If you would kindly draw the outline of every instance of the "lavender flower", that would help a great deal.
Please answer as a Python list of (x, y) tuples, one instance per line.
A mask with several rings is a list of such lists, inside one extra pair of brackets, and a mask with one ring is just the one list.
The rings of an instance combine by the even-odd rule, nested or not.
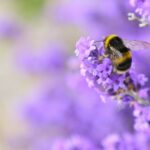
[(144, 149), (145, 150), (149, 150), (150, 146), (149, 144), (150, 138), (150, 136), (147, 134), (140, 132), (136, 132), (138, 133), (125, 133), (121, 135), (117, 134), (110, 134), (102, 140), (100, 142), (99, 140), (100, 146), (94, 145), (96, 144), (92, 141), (84, 137), (77, 135), (71, 136), (71, 137), (66, 139), (62, 139), (56, 140), (57, 141), (52, 144), (52, 150), (75, 150), (73, 149), (82, 150), (140, 150)]
[(143, 89), (148, 79), (142, 74), (136, 74), (135, 70), (132, 68), (126, 73), (122, 74), (122, 75), (118, 74), (113, 71), (113, 66), (111, 61), (108, 56), (107, 58), (103, 57), (104, 49), (103, 50), (103, 45), (104, 44), (100, 43), (99, 47), (95, 44), (94, 40), (91, 40), (90, 37), (84, 38), (82, 37), (77, 43), (75, 52), (78, 57), (79, 57), (81, 65), (80, 64), (81, 72), (81, 73), (85, 78), (87, 82), (89, 87), (93, 87), (100, 95), (101, 96), (106, 96), (106, 95), (112, 98), (119, 100), (123, 100), (124, 102), (129, 101), (129, 105), (132, 102), (137, 102), (141, 104), (146, 104), (150, 102), (139, 97), (139, 92)]
[(129, 21), (130, 20), (138, 20), (139, 22), (139, 26), (142, 27), (149, 25), (150, 25), (150, 4), (149, 0), (130, 0), (130, 3), (133, 8), (134, 6), (135, 12), (131, 13), (128, 14)]
[(138, 105), (135, 105), (134, 109), (133, 114), (135, 118), (135, 122), (134, 126), (135, 130), (142, 131), (147, 132), (145, 133), (150, 133), (150, 107), (142, 107)]
[(149, 142), (150, 138), (149, 135), (141, 132), (139, 132), (132, 134), (126, 133), (122, 135), (114, 134), (112, 134), (107, 137), (102, 141), (102, 145), (104, 150), (117, 150), (115, 149), (120, 150), (148, 150), (150, 147)]
[(52, 146), (51, 150), (97, 150), (97, 149), (92, 142), (88, 139), (84, 137), (82, 137), (78, 135), (74, 135), (74, 136), (69, 137), (71, 138), (65, 139), (57, 140)]

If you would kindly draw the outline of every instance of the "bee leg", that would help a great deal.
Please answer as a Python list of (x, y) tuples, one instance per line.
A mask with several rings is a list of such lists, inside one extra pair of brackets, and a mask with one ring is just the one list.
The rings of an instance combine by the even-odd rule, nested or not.
[(102, 54), (104, 55), (99, 56), (99, 60), (102, 61), (103, 59), (108, 57), (108, 55), (106, 54)]
[(118, 73), (116, 67), (114, 65), (113, 70), (113, 72), (116, 73)]
[(106, 58), (109, 57), (109, 54), (105, 53), (102, 55)]
[(105, 58), (102, 54), (101, 56), (98, 57), (98, 60), (101, 61)]
[(117, 71), (115, 67), (113, 69), (114, 74), (115, 73), (117, 73)]

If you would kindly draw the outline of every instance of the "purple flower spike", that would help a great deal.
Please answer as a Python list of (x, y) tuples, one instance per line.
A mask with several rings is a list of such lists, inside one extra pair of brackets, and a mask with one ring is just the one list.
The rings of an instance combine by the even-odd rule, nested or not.
[(55, 142), (52, 146), (52, 149), (50, 150), (96, 150), (96, 148), (93, 143), (89, 140), (85, 138), (81, 137), (77, 135), (73, 136), (71, 136), (71, 137), (65, 140), (66, 139), (62, 140), (59, 140)]
[(146, 132), (150, 133), (150, 107), (142, 107), (138, 105), (135, 105), (133, 114), (135, 118), (135, 123), (134, 128), (137, 130)]
[(150, 135), (146, 134), (140, 132), (136, 132), (138, 133), (132, 134), (126, 133), (120, 136), (121, 135), (116, 134), (112, 134), (108, 136), (102, 141), (102, 145), (104, 150), (143, 150), (141, 149), (146, 150), (150, 149), (149, 148), (149, 136)]
[(141, 93), (145, 94), (141, 91), (143, 91), (145, 84), (148, 81), (147, 76), (146, 78), (144, 74), (137, 74), (132, 68), (127, 72), (123, 74), (118, 74), (114, 71), (114, 67), (109, 57), (104, 57), (103, 52), (104, 54), (104, 50), (102, 42), (98, 45), (89, 37), (85, 38), (84, 37), (80, 38), (76, 45), (76, 49), (75, 52), (78, 57), (79, 57), (80, 63), (81, 74), (84, 76), (88, 84), (88, 86), (94, 88), (99, 93), (101, 97), (105, 95), (109, 96), (118, 100), (120, 100), (124, 102), (129, 102), (129, 104), (133, 104), (133, 102), (147, 105), (150, 103), (144, 99), (146, 97), (140, 97)]
[(135, 12), (131, 13), (128, 13), (128, 19), (132, 21), (133, 20), (138, 20), (139, 22), (139, 26), (142, 27), (149, 25), (150, 25), (150, 1), (148, 0), (130, 0), (130, 4), (133, 8), (134, 6)]

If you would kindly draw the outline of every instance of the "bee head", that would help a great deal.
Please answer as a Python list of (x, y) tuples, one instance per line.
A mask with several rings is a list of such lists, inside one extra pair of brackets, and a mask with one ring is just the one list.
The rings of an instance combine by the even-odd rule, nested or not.
[(117, 35), (115, 34), (111, 34), (105, 37), (104, 38), (103, 40), (105, 49), (107, 49), (111, 40), (115, 37), (117, 37)]

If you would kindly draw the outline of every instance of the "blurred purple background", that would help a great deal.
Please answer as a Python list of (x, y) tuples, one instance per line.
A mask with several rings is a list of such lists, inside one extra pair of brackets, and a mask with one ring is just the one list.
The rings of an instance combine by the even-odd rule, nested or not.
[[(147, 133), (136, 132), (134, 129), (134, 121), (131, 108), (124, 106), (119, 106), (114, 102), (103, 103), (100, 97), (94, 90), (89, 88), (85, 80), (80, 74), (79, 63), (74, 53), (76, 41), (82, 36), (90, 36), (96, 40), (100, 40), (104, 36), (114, 33), (126, 39), (132, 39), (137, 40), (150, 41), (150, 27), (139, 28), (137, 21), (129, 21), (127, 14), (135, 9), (130, 5), (129, 1), (111, 0), (25, 0), (14, 0), (8, 1), (0, 0), (0, 51), (1, 55), (0, 64), (1, 67), (0, 76), (1, 85), (0, 90), (0, 119), (0, 149), (5, 150), (99, 150), (103, 149), (108, 150), (146, 150), (150, 149), (149, 142), (150, 138)], [(133, 57), (136, 70), (150, 78), (149, 61), (150, 53), (145, 50), (140, 52), (134, 52)], [(147, 85), (150, 86), (150, 80)]]

